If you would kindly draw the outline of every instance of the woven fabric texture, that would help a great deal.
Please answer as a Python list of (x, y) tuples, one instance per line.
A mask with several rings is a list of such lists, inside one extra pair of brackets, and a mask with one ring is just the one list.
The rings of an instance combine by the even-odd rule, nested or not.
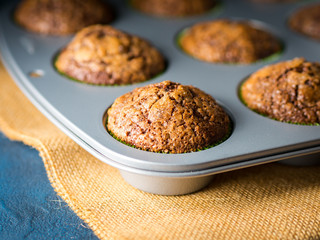
[(217, 175), (208, 187), (196, 193), (182, 196), (160, 196), (146, 193), (133, 188), (124, 181), (117, 170), (94, 158), (48, 121), (27, 99), (19, 90), (1, 64), (0, 69), (0, 128), (10, 139), (19, 140), (38, 149), (43, 160), (49, 180), (56, 191), (81, 218), (88, 224), (99, 238), (106, 239), (242, 239), (320, 239), (320, 167), (294, 167), (277, 164), (269, 164)]

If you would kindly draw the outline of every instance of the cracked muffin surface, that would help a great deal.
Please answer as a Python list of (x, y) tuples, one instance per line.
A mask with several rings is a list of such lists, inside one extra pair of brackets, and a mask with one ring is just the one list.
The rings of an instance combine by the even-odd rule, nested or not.
[(230, 131), (230, 119), (226, 113), (211, 96), (192, 86), (187, 86), (169, 81), (148, 85), (144, 87), (138, 88), (117, 98), (107, 113), (107, 127), (108, 131), (121, 141), (140, 149), (154, 152), (175, 153), (182, 153), (200, 150), (217, 143), (227, 137)]
[(179, 43), (183, 50), (190, 55), (200, 60), (216, 63), (237, 63), (248, 64), (259, 60), (281, 51), (281, 43), (271, 34), (261, 29), (255, 27), (250, 23), (246, 21), (239, 21), (223, 19), (200, 23), (194, 25), (182, 33)]
[(51, 35), (62, 35), (71, 34), (87, 26), (100, 23), (105, 24), (111, 22), (113, 19), (113, 11), (109, 5), (99, 0), (89, 0), (85, 1), (79, 0), (22, 0), (15, 11), (14, 16), (17, 23), (28, 30), (39, 33)]
[(131, 0), (131, 5), (135, 8), (147, 14), (168, 17), (179, 17), (197, 15), (208, 11), (212, 9), (216, 4), (216, 0)]
[(128, 34), (107, 25), (94, 25), (86, 28), (77, 33), (73, 40), (64, 48), (58, 56), (55, 65), (58, 71), (77, 80), (93, 84), (104, 84), (108, 85), (115, 84), (128, 84), (146, 81), (165, 70), (165, 61), (163, 57), (157, 49), (153, 47), (146, 41), (136, 36)]
[(320, 4), (314, 4), (302, 8), (293, 13), (289, 19), (289, 26), (295, 31), (315, 39), (320, 40)]
[(281, 121), (302, 124), (320, 124), (320, 63), (314, 62), (309, 62), (302, 58), (296, 58), (292, 60), (278, 63), (273, 65), (267, 66), (254, 73), (245, 81), (241, 87), (241, 96), (243, 100), (248, 107), (257, 112), (275, 119)]

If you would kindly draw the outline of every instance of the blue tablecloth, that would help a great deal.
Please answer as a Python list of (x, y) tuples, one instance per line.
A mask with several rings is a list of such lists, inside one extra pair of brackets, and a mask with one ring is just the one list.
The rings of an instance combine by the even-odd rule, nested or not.
[(31, 239), (98, 239), (91, 230), (68, 206), (55, 192), (51, 186), (47, 177), (43, 163), (37, 151), (19, 142), (10, 141), (0, 132), (0, 240)]

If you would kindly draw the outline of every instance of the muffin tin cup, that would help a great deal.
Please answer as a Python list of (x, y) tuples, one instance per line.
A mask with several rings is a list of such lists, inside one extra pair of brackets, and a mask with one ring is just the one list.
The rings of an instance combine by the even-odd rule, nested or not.
[[(310, 61), (317, 61), (320, 54), (320, 43), (303, 37), (289, 29), (286, 24), (286, 14), (297, 8), (300, 4), (260, 4), (243, 1), (225, 0), (219, 14), (206, 14), (194, 17), (173, 19), (155, 18), (137, 12), (119, 1), (113, 3), (118, 10), (118, 18), (112, 25), (119, 29), (141, 37), (151, 42), (167, 59), (168, 65), (164, 73), (146, 82), (122, 86), (95, 86), (73, 81), (58, 73), (53, 66), (54, 56), (71, 40), (73, 36), (57, 37), (46, 36), (30, 33), (18, 26), (12, 21), (11, 14), (16, 3), (12, 3), (1, 10), (0, 21), (0, 49), (3, 61), (19, 87), (40, 111), (83, 148), (102, 161), (120, 170), (123, 177), (128, 183), (141, 190), (157, 194), (170, 195), (186, 194), (199, 190), (207, 185), (215, 174), (276, 161), (305, 165), (316, 164), (320, 159), (320, 126), (306, 126), (284, 123), (267, 118), (248, 109), (241, 101), (238, 94), (240, 84), (245, 78), (265, 65), (298, 57), (304, 57)], [(148, 152), (133, 148), (117, 141), (104, 128), (104, 113), (116, 98), (136, 88), (165, 80), (169, 80), (187, 85), (193, 85), (211, 95), (227, 110), (233, 121), (233, 130), (231, 136), (224, 142), (216, 146), (202, 151), (180, 154), (165, 154)], [(212, 64), (197, 60), (182, 52), (176, 43), (176, 38), (181, 30), (196, 23), (218, 18), (235, 18), (257, 20), (272, 30), (285, 43), (285, 50), (277, 60), (263, 61), (248, 65)]]
[(214, 175), (210, 175), (201, 177), (192, 177), (194, 178), (186, 177), (160, 177), (158, 176), (138, 174), (121, 170), (120, 171), (122, 177), (131, 185), (136, 188), (149, 193), (164, 195), (180, 195), (192, 193), (200, 190), (207, 186), (211, 181)]

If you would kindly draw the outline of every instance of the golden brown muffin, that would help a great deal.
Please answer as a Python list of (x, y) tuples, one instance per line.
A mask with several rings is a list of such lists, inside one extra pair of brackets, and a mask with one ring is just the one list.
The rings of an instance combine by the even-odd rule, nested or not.
[(169, 17), (176, 17), (189, 16), (201, 14), (210, 10), (216, 5), (216, 0), (131, 0), (131, 5), (137, 9), (145, 13), (152, 15), (162, 16)]
[(57, 70), (62, 73), (77, 80), (93, 84), (128, 84), (140, 82), (147, 80), (162, 72), (165, 67), (165, 63), (164, 59), (160, 53), (146, 41), (136, 36), (131, 35), (118, 30), (110, 26), (104, 25), (94, 25), (86, 28), (77, 33), (73, 40), (62, 50), (55, 63)]
[(252, 110), (280, 121), (303, 124), (320, 124), (320, 63), (314, 62), (309, 62), (302, 58), (295, 58), (295, 59), (264, 67), (253, 74), (245, 81), (241, 88), (241, 96), (246, 105)]
[(84, 1), (80, 0), (23, 0), (16, 9), (14, 15), (16, 22), (28, 30), (39, 33), (51, 35), (62, 35), (71, 34), (76, 32), (84, 27), (94, 24), (100, 23), (102, 24), (109, 23), (113, 18), (113, 14), (110, 6), (99, 0), (88, 0)]
[(315, 39), (320, 40), (320, 4), (315, 4), (317, 5), (311, 5), (304, 7), (293, 13), (289, 19), (289, 25), (293, 30), (310, 37)]
[(269, 33), (255, 27), (247, 21), (240, 21), (221, 19), (197, 24), (186, 30), (182, 35), (179, 41), (181, 48), (190, 55), (200, 60), (215, 63), (235, 63), (248, 64), (267, 57), (277, 52), (281, 51), (281, 43), (273, 36)]
[(126, 143), (134, 146), (140, 149), (154, 152), (177, 153), (182, 153), (200, 150), (217, 143), (228, 136), (230, 129), (230, 120), (228, 116), (224, 111), (211, 96), (192, 86), (186, 86), (169, 81), (165, 81), (136, 89), (116, 99), (112, 106), (108, 111), (107, 129), (117, 138)]

